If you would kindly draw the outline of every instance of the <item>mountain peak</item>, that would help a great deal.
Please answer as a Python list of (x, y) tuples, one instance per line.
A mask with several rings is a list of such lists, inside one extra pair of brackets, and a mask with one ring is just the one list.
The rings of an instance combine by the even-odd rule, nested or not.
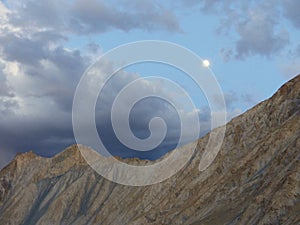
[(38, 155), (31, 150), (32, 151), (30, 151), (23, 153), (17, 153), (15, 157), (15, 160), (19, 160), (23, 161), (23, 160), (25, 161), (34, 159), (38, 157), (42, 157)]
[(79, 148), (83, 148), (84, 146), (76, 144), (75, 144), (68, 147), (64, 150), (53, 157), (53, 160), (62, 161), (68, 158), (72, 158), (72, 160), (79, 160), (81, 159), (81, 155), (80, 150)]

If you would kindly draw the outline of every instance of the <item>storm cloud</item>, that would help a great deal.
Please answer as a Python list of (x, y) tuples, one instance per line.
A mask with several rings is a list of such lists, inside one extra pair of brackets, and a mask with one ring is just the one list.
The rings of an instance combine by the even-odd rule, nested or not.
[[(277, 22), (278, 18), (284, 18), (292, 23), (295, 27), (299, 28), (299, 17), (295, 10), (298, 5), (297, 1), (288, 0), (286, 5), (280, 4), (276, 5), (269, 1), (262, 3), (250, 0), (248, 4), (235, 1), (179, 1), (169, 6), (158, 1), (136, 0), (115, 0), (111, 1), (91, 0), (59, 1), (11, 0), (4, 3), (0, 2), (0, 146), (1, 155), (0, 168), (9, 161), (16, 152), (32, 150), (41, 155), (50, 156), (75, 143), (72, 127), (72, 102), (77, 85), (82, 75), (101, 53), (101, 46), (87, 42), (85, 47), (73, 48), (76, 38), (88, 39), (92, 36), (112, 31), (127, 32), (139, 30), (149, 34), (154, 31), (175, 34), (184, 32), (181, 26), (179, 17), (171, 7), (177, 4), (183, 7), (182, 11), (198, 6), (200, 12), (219, 14), (220, 24), (217, 34), (230, 36), (231, 31), (235, 33), (233, 45), (223, 49), (227, 58), (242, 59), (255, 55), (261, 55), (267, 58), (285, 49), (289, 42), (289, 34), (283, 25)], [(113, 155), (122, 155), (128, 157), (133, 155), (146, 158), (157, 158), (176, 146), (180, 133), (180, 124), (178, 112), (169, 103), (157, 98), (148, 98), (138, 103), (132, 110), (130, 117), (130, 124), (133, 132), (137, 137), (144, 138), (149, 137), (149, 121), (154, 117), (163, 117), (169, 129), (163, 143), (151, 152), (142, 154), (129, 149), (120, 143), (114, 133), (110, 120), (110, 112), (114, 99), (122, 88), (130, 82), (144, 75), (121, 71), (116, 78), (111, 80), (99, 98), (96, 110), (96, 121), (99, 134), (106, 146), (111, 150)], [(201, 135), (210, 130), (211, 111), (206, 106), (196, 111), (186, 111), (183, 105), (180, 110), (193, 128), (193, 123), (188, 119), (191, 113), (197, 114), (201, 121)], [(153, 82), (144, 82), (133, 92), (143, 94), (150, 90), (168, 93), (160, 84)], [(228, 115), (228, 120), (241, 112), (233, 107), (237, 100), (235, 93), (229, 92), (225, 96), (226, 102), (231, 111)], [(112, 71), (109, 63), (102, 66), (102, 71), (108, 73)], [(187, 142), (189, 134), (185, 134)], [(174, 98), (170, 92), (170, 99)], [(120, 112), (120, 119), (124, 115)]]
[[(0, 77), (1, 83), (0, 102), (1, 106), (0, 135), (2, 166), (17, 152), (32, 150), (43, 156), (50, 156), (75, 143), (72, 127), (72, 103), (76, 87), (83, 73), (94, 60), (93, 53), (75, 49), (70, 49), (63, 46), (62, 42), (65, 38), (58, 34), (48, 31), (36, 31), (20, 30), (15, 32), (12, 25), (9, 29), (3, 28), (0, 35), (1, 43), (0, 49), (1, 57)], [(164, 118), (168, 126), (168, 133), (162, 144), (152, 151), (156, 153), (150, 152), (143, 154), (127, 148), (116, 138), (110, 120), (110, 111), (113, 102), (120, 89), (135, 79), (140, 78), (139, 74), (122, 71), (105, 87), (96, 109), (96, 122), (100, 137), (113, 155), (136, 156), (147, 158), (157, 158), (176, 146), (180, 132), (180, 122), (176, 111), (166, 102), (156, 99), (148, 99), (136, 106), (133, 110), (130, 119), (131, 128), (137, 137), (144, 138), (149, 135), (148, 125), (151, 118), (158, 116)], [(163, 91), (160, 85), (149, 82), (144, 82), (132, 92), (141, 94), (150, 90)], [(111, 73), (112, 68), (108, 62), (100, 68), (103, 73)]]

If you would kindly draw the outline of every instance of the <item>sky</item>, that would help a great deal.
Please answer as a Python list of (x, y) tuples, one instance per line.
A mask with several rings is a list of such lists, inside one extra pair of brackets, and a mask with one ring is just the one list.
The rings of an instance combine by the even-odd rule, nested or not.
[[(5, 165), (19, 152), (33, 151), (44, 156), (52, 156), (75, 142), (72, 126), (72, 104), (76, 88), (82, 75), (96, 59), (110, 50), (126, 43), (145, 40), (158, 40), (172, 42), (187, 48), (201, 57), (210, 61), (210, 66), (223, 91), (227, 109), (227, 121), (271, 96), (284, 83), (300, 72), (300, 16), (298, 12), (300, 2), (296, 0), (256, 0), (242, 1), (226, 0), (222, 1), (210, 0), (168, 0), (164, 1), (146, 0), (63, 0), (41, 1), (25, 0), (0, 0), (0, 168)], [(190, 112), (182, 107), (183, 114), (188, 121), (191, 114), (196, 113), (200, 119), (202, 128), (201, 134), (205, 134), (211, 127), (210, 121), (212, 113), (202, 91), (179, 71), (173, 68), (153, 63), (145, 63), (141, 65), (133, 65), (120, 72), (108, 82), (97, 102), (95, 119), (99, 135), (112, 154), (127, 157), (135, 156), (153, 159), (161, 156), (174, 147), (180, 135), (179, 115), (172, 105), (157, 98), (148, 98), (140, 102), (132, 109), (129, 120), (132, 132), (139, 138), (146, 138), (150, 135), (148, 124), (152, 117), (163, 117), (168, 128), (165, 139), (159, 146), (148, 152), (137, 152), (124, 146), (115, 135), (110, 120), (111, 107), (118, 93), (125, 86), (136, 79), (156, 75), (163, 76), (171, 79), (187, 90), (198, 110)], [(163, 83), (147, 80), (134, 87), (133, 95), (137, 93), (141, 94), (149, 92), (158, 93), (163, 92), (171, 99), (180, 99), (180, 95)], [(99, 70), (104, 74), (112, 71), (111, 61), (100, 66)], [(194, 123), (187, 122), (190, 128)]]

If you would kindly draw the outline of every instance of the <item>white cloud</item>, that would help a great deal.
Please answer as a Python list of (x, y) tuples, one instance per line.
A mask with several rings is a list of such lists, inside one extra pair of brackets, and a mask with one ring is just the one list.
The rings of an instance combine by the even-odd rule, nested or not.
[(4, 2), (0, 2), (0, 19), (1, 23), (5, 23), (3, 22), (7, 21), (7, 15), (9, 12), (9, 11), (3, 3)]

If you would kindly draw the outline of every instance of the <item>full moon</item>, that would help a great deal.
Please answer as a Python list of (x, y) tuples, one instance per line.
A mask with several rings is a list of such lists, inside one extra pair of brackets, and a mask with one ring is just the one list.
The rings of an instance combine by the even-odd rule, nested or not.
[(202, 65), (205, 67), (209, 67), (210, 65), (210, 64), (209, 60), (203, 60)]

